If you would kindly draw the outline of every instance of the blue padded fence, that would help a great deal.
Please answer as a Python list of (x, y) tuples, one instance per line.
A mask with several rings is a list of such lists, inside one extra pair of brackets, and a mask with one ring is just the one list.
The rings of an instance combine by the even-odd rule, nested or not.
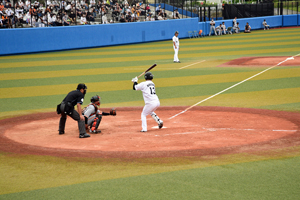
[[(137, 43), (167, 40), (171, 40), (175, 31), (179, 31), (179, 38), (189, 38), (188, 31), (197, 31), (202, 30), (204, 35), (208, 35), (210, 27), (209, 22), (198, 22), (198, 18), (186, 18), (186, 19), (143, 22), (94, 25), (71, 26), (65, 27), (33, 28), (5, 29), (0, 29), (1, 44), (0, 55), (7, 55), (28, 53), (63, 50), (87, 48)], [(262, 29), (263, 27), (262, 23), (265, 18), (270, 27), (296, 26), (300, 25), (300, 15), (285, 15), (283, 16), (273, 16), (237, 19), (239, 23), (241, 31), (243, 31), (246, 23), (248, 21), (253, 30)], [(226, 26), (227, 27), (232, 26), (232, 20), (216, 20), (216, 26), (224, 21)]]

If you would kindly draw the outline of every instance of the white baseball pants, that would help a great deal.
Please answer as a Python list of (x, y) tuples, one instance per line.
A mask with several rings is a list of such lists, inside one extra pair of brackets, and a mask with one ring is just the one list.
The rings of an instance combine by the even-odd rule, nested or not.
[(175, 51), (174, 56), (174, 62), (178, 62), (179, 61), (178, 56), (179, 47), (178, 46), (175, 50), (175, 47), (173, 47), (174, 49), (174, 53)]
[(145, 105), (141, 114), (142, 126), (142, 131), (147, 131), (147, 118), (146, 120), (147, 115), (155, 114), (154, 111), (160, 106), (160, 102), (158, 101), (153, 101), (155, 102), (151, 102), (146, 104)]

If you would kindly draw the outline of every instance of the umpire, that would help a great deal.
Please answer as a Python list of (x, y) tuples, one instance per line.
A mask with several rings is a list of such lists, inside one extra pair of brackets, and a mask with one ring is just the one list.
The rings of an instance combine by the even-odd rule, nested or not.
[[(79, 138), (85, 138), (90, 137), (90, 135), (86, 133), (85, 124), (85, 117), (80, 113), (82, 113), (81, 104), (83, 103), (86, 92), (87, 87), (85, 84), (81, 83), (77, 85), (77, 90), (72, 91), (68, 93), (68, 94), (61, 103), (57, 107), (57, 113), (62, 115), (61, 116), (59, 124), (59, 135), (60, 135), (64, 134), (66, 119), (67, 119), (67, 115), (71, 117), (73, 119), (78, 122), (79, 134)], [(74, 108), (75, 105), (77, 105), (77, 112)]]

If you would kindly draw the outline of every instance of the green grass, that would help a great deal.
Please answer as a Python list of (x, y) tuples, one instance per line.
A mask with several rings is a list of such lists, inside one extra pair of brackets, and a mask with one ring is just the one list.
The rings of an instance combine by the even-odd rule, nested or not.
[[(300, 53), (299, 28), (275, 29), (268, 31), (255, 31), (250, 34), (239, 34), (193, 39), (181, 39), (179, 57), (182, 64), (173, 64), (173, 51), (171, 41), (165, 41), (100, 48), (0, 57), (0, 107), (1, 119), (38, 112), (54, 112), (56, 106), (68, 92), (76, 88), (78, 83), (83, 82), (87, 84), (88, 88), (84, 105), (88, 105), (90, 96), (98, 94), (102, 97), (102, 107), (140, 106), (144, 104), (142, 95), (132, 90), (131, 78), (137, 76), (154, 63), (159, 65), (152, 70), (157, 93), (163, 106), (190, 106), (270, 67), (218, 67), (222, 64), (234, 59), (251, 56), (293, 56)], [(300, 174), (298, 168), (300, 161), (299, 146), (260, 152), (256, 155), (246, 154), (234, 154), (219, 156), (126, 159), (122, 158), (69, 158), (45, 156), (23, 155), (0, 152), (0, 199), (203, 199), (298, 199), (300, 194), (299, 185)], [(200, 106), (218, 106), (254, 108), (300, 112), (300, 66), (277, 66), (272, 69), (199, 105)], [(180, 68), (204, 60), (204, 62), (181, 69)]]

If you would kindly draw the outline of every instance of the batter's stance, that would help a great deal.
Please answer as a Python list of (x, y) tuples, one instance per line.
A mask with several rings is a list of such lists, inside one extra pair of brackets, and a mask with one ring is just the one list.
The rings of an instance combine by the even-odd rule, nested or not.
[(174, 57), (174, 62), (176, 63), (180, 63), (179, 59), (178, 58), (179, 44), (179, 40), (178, 36), (179, 32), (177, 31), (176, 30), (175, 34), (172, 39), (173, 41)]
[(146, 81), (143, 82), (139, 84), (137, 83), (138, 79), (137, 77), (136, 77), (132, 79), (133, 85), (133, 90), (141, 90), (143, 94), (145, 105), (141, 114), (142, 125), (142, 129), (141, 132), (147, 132), (147, 123), (146, 116), (149, 115), (158, 123), (158, 127), (161, 128), (163, 127), (163, 121), (153, 112), (160, 106), (160, 102), (157, 95), (156, 94), (155, 89), (155, 85), (152, 81), (154, 75), (150, 72), (146, 72), (144, 76)]
[(100, 111), (99, 106), (100, 108), (100, 97), (97, 95), (90, 98), (91, 102), (88, 106), (83, 109), (83, 114), (85, 118), (85, 123), (88, 128), (89, 126), (89, 132), (92, 133), (101, 133), (101, 129), (100, 131), (98, 128), (102, 119), (102, 116), (112, 115), (115, 116), (116, 114), (116, 110), (114, 109), (115, 108), (111, 109), (110, 113), (108, 113)]

